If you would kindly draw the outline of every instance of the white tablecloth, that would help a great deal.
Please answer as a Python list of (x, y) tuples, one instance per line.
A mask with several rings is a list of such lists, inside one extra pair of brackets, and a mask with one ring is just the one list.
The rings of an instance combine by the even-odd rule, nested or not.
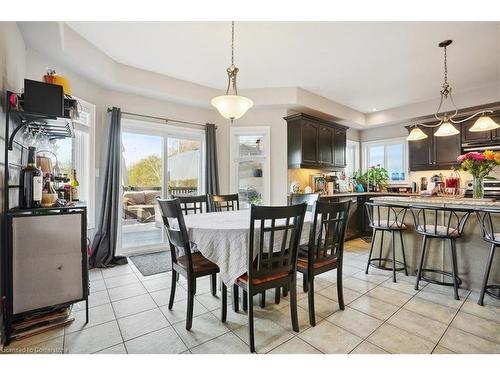
[[(196, 244), (199, 251), (208, 259), (219, 266), (222, 281), (230, 286), (236, 279), (247, 271), (247, 264), (249, 244), (250, 210), (185, 215), (184, 217), (190, 240)], [(301, 238), (301, 244), (305, 244), (308, 242), (312, 216), (310, 212), (306, 212)], [(282, 237), (279, 232), (275, 234), (274, 243), (276, 247), (280, 247)], [(281, 222), (276, 221), (276, 226)]]

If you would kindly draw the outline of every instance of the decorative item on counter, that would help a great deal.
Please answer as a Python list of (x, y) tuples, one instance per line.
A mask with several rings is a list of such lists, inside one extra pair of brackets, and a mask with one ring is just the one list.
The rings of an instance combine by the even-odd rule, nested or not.
[(427, 188), (428, 182), (427, 177), (421, 177), (420, 182), (420, 191), (424, 191), (428, 189)]
[(460, 176), (456, 171), (452, 171), (450, 175), (450, 176), (445, 179), (445, 193), (448, 195), (460, 195), (460, 189), (461, 185)]
[(298, 181), (292, 181), (290, 185), (290, 191), (288, 192), (296, 194), (300, 192), (300, 185)]
[(363, 184), (366, 188), (366, 192), (373, 191), (380, 191), (386, 187), (389, 180), (389, 175), (387, 170), (379, 165), (373, 166), (368, 169), (368, 171), (361, 175), (357, 176), (357, 181)]
[(311, 178), (311, 184), (313, 187), (313, 191), (316, 193), (325, 193), (327, 190), (327, 184), (325, 176), (323, 174), (320, 174), (316, 175), (312, 175)]
[(500, 152), (496, 152), (491, 150), (487, 150), (482, 153), (480, 152), (470, 152), (459, 156), (457, 160), (460, 164), (456, 169), (461, 171), (470, 172), (473, 178), (473, 198), (479, 199), (484, 197), (483, 180), (490, 178), (488, 175), (496, 167), (500, 164)]
[(304, 193), (307, 194), (311, 194), (313, 191), (311, 187), (310, 186), (306, 186), (304, 190)]
[(63, 91), (65, 95), (71, 95), (71, 90), (70, 85), (68, 79), (63, 76), (57, 74), (55, 70), (50, 68), (47, 68), (47, 72), (46, 73), (43, 77), (43, 81), (46, 83), (54, 84), (59, 85), (63, 87)]

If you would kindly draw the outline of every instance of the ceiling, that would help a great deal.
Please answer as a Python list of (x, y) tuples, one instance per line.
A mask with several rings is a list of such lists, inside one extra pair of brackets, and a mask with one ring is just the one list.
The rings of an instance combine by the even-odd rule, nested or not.
[[(238, 78), (239, 88), (300, 87), (364, 113), (383, 110), (437, 98), (443, 81), (442, 51), (436, 44), (445, 39), (454, 39), (448, 50), (449, 81), (455, 91), (460, 92), (496, 84), (500, 81), (500, 22), (237, 22), (235, 33), (235, 63), (241, 69)], [(230, 22), (67, 22), (70, 27), (114, 60), (120, 63), (223, 90), (227, 83), (226, 69), (230, 62)]]

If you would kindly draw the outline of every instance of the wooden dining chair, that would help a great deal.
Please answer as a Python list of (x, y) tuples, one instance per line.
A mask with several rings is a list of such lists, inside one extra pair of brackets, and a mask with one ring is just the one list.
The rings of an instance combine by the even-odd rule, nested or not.
[(231, 211), (240, 210), (239, 201), (239, 194), (229, 194), (227, 195), (209, 195), (209, 199), (211, 208), (213, 212)]
[[(192, 326), (193, 313), (194, 307), (194, 297), (196, 293), (196, 280), (201, 277), (206, 276), (211, 276), (211, 285), (212, 295), (216, 296), (216, 274), (219, 273), (219, 267), (215, 264), (206, 258), (199, 252), (192, 252), (191, 245), (185, 223), (180, 203), (178, 198), (174, 199), (158, 199), (160, 210), (170, 246), (172, 263), (172, 279), (168, 309), (172, 310), (175, 297), (177, 279), (179, 274), (186, 278), (188, 287), (186, 330), (190, 330)], [(222, 305), (221, 320), (225, 323), (227, 314), (227, 287), (222, 283)], [(177, 226), (172, 225), (176, 220)]]
[[(206, 194), (204, 195), (191, 196), (187, 195), (172, 195), (172, 199), (178, 199), (182, 209), (185, 215), (201, 213), (209, 211), (209, 206), (208, 197)], [(202, 207), (205, 206), (205, 209)]]
[(297, 312), (296, 277), (297, 254), (307, 205), (304, 203), (296, 206), (272, 207), (251, 205), (251, 213), (249, 239), (248, 264), (248, 271), (236, 280), (236, 284), (244, 290), (244, 295), (247, 299), (248, 311), (250, 351), (255, 352), (253, 310), (253, 296), (269, 289), (287, 287), (290, 291), (290, 306), (292, 326), (295, 332), (299, 331)]
[[(311, 325), (315, 327), (314, 283), (315, 276), (336, 269), (337, 271), (337, 292), (340, 309), (344, 311), (344, 305), (342, 283), (342, 272), (343, 252), (345, 232), (346, 225), (348, 218), (351, 200), (341, 202), (316, 201), (313, 211), (313, 220), (310, 232), (308, 244), (300, 247), (300, 251), (297, 262), (297, 271), (303, 274), (303, 285), (304, 289), (308, 294), (309, 320)], [(276, 297), (279, 298), (279, 292)]]

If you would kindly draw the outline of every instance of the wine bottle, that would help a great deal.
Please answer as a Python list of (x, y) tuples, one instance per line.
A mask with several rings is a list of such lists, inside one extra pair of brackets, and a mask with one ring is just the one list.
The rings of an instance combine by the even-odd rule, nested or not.
[(71, 192), (72, 200), (75, 201), (79, 201), (79, 182), (78, 182), (76, 173), (76, 169), (73, 169), (73, 177), (71, 183)]
[(22, 208), (37, 208), (41, 207), (42, 191), (42, 171), (36, 167), (35, 158), (36, 151), (35, 147), (28, 147), (28, 162), (26, 167), (21, 170), (20, 179), (20, 189), (19, 206)]

